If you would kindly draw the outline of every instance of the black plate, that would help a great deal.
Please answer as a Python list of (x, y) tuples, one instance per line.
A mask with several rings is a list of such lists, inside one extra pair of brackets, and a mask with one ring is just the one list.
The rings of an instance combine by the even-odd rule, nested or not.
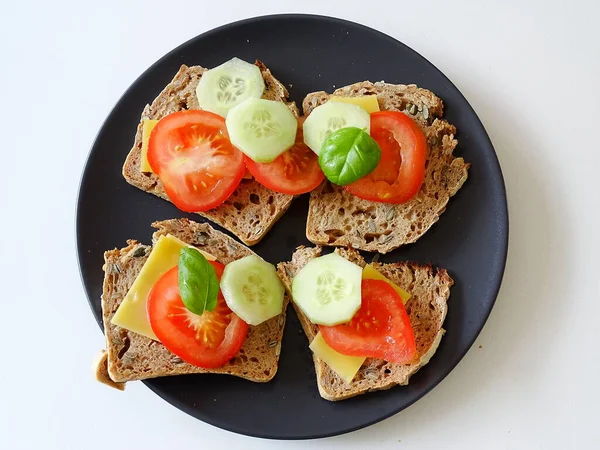
[[(445, 322), (446, 334), (433, 360), (413, 377), (409, 385), (333, 403), (321, 399), (317, 391), (314, 369), (307, 343), (293, 310), (289, 309), (278, 373), (271, 383), (259, 384), (228, 376), (206, 375), (171, 377), (147, 381), (146, 385), (164, 399), (196, 418), (221, 428), (252, 436), (285, 439), (312, 438), (341, 434), (372, 424), (400, 411), (419, 399), (440, 382), (455, 366), (471, 346), (487, 319), (498, 293), (507, 254), (508, 218), (505, 190), (501, 171), (493, 147), (478, 117), (458, 90), (439, 70), (410, 48), (382, 33), (348, 21), (311, 15), (281, 15), (256, 18), (234, 23), (203, 34), (185, 43), (161, 59), (137, 79), (118, 102), (100, 130), (85, 168), (80, 188), (77, 216), (77, 241), (81, 275), (92, 310), (99, 324), (101, 320), (102, 263), (104, 250), (123, 246), (128, 237), (150, 243), (152, 221), (185, 216), (198, 221), (200, 216), (184, 214), (170, 204), (128, 185), (121, 176), (121, 167), (129, 150), (143, 106), (155, 97), (169, 81), (182, 63), (213, 67), (235, 56), (250, 61), (262, 59), (278, 78), (290, 86), (291, 99), (299, 103), (308, 92), (328, 90), (362, 80), (383, 80), (394, 83), (415, 83), (436, 93), (445, 102), (445, 119), (457, 126), (459, 143), (456, 153), (472, 164), (466, 184), (451, 201), (438, 223), (418, 242), (382, 257), (382, 261), (414, 260), (433, 263), (448, 269), (456, 282), (451, 292), (449, 312)], [(288, 260), (296, 245), (308, 244), (304, 231), (308, 200), (305, 196), (294, 201), (292, 207), (254, 250), (271, 263)]]

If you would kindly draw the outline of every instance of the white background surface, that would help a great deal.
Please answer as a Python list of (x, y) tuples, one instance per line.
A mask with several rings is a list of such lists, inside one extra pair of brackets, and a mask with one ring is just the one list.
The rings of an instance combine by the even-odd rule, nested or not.
[(599, 157), (600, 43), (598, 2), (508, 1), (485, 5), (478, 1), (376, 2), (337, 2), (327, 7), (323, 1), (208, 2), (180, 0), (177, 13), (165, 10), (173, 2), (146, 0), (138, 2), (4, 2), (0, 12), (1, 159), (3, 196), (1, 257), (0, 448), (78, 449), (171, 448), (282, 448), (282, 443), (244, 437), (214, 428), (179, 412), (139, 383), (131, 383), (123, 394), (93, 382), (89, 365), (104, 341), (88, 307), (78, 273), (74, 237), (75, 204), (81, 171), (96, 133), (112, 106), (134, 79), (166, 52), (195, 35), (228, 22), (256, 15), (284, 12), (313, 12), (355, 20), (385, 32), (411, 46), (441, 69), (467, 97), (487, 128), (501, 162), (508, 191), (511, 224), (509, 257), (504, 282), (495, 309), (475, 345), (451, 375), (421, 401), (394, 417), (362, 431), (321, 441), (285, 443), (285, 448), (528, 449), (599, 448), (600, 355), (598, 333), (600, 290), (598, 272), (600, 209)]

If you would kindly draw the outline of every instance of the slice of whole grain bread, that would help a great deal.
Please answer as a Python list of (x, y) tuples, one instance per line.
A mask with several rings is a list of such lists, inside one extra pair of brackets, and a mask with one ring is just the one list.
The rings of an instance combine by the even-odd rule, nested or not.
[[(257, 326), (250, 326), (246, 339), (238, 354), (223, 366), (215, 369), (205, 369), (188, 364), (172, 353), (161, 343), (112, 324), (111, 319), (133, 283), (153, 248), (130, 239), (127, 247), (105, 252), (104, 277), (102, 300), (102, 308), (108, 358), (108, 373), (112, 381), (121, 382), (173, 375), (204, 373), (216, 373), (233, 375), (257, 382), (266, 382), (271, 380), (277, 371), (288, 300), (287, 294), (284, 300), (283, 313)], [(151, 224), (158, 230), (152, 235), (154, 243), (162, 235), (170, 234), (213, 255), (224, 264), (254, 253), (244, 245), (237, 242), (232, 238), (214, 229), (208, 223), (198, 223), (184, 219), (172, 219)]]
[[(254, 179), (243, 180), (231, 196), (222, 205), (209, 211), (198, 213), (233, 233), (247, 245), (257, 244), (290, 206), (293, 196), (275, 192), (263, 186)], [(151, 104), (144, 108), (137, 130), (133, 146), (125, 161), (122, 171), (124, 177), (129, 184), (169, 201), (169, 199), (158, 177), (152, 173), (143, 173), (140, 169), (142, 138), (142, 122), (146, 119), (160, 119), (174, 112), (191, 109), (201, 109), (198, 104), (195, 91), (201, 76), (208, 69), (198, 66), (182, 66), (172, 80)], [(284, 85), (277, 80), (263, 63), (257, 60), (255, 64), (260, 68), (265, 84), (264, 99), (287, 102), (288, 92)], [(293, 113), (298, 117), (298, 112), (295, 103), (287, 103)]]
[[(447, 311), (447, 303), (450, 293), (450, 288), (454, 282), (445, 269), (436, 269), (429, 265), (421, 265), (410, 263), (393, 263), (389, 264), (373, 263), (375, 269), (412, 294), (406, 306), (415, 335), (417, 348), (417, 358), (415, 363), (402, 365), (388, 362), (379, 359), (367, 358), (352, 382), (348, 383), (330, 369), (326, 363), (313, 354), (319, 393), (324, 399), (332, 401), (342, 400), (368, 392), (388, 389), (396, 385), (407, 385), (410, 377), (429, 361), (435, 352), (445, 331), (442, 327)], [(307, 262), (321, 254), (321, 247), (308, 248), (300, 246), (293, 255), (291, 262), (279, 263), (278, 273), (283, 282), (290, 297), (292, 279)], [(292, 303), (310, 344), (318, 332), (318, 326), (311, 323), (296, 305)], [(336, 252), (347, 259), (363, 267), (367, 263), (355, 249), (337, 248)]]
[[(368, 251), (387, 253), (403, 245), (415, 242), (436, 222), (444, 211), (448, 201), (460, 188), (467, 178), (469, 165), (461, 158), (454, 157), (453, 152), (457, 144), (455, 127), (440, 118), (443, 112), (443, 102), (431, 92), (413, 85), (395, 85), (382, 82), (373, 83), (365, 81), (338, 89), (332, 95), (348, 97), (376, 94), (381, 110), (402, 111), (417, 123), (426, 137), (428, 149), (425, 178), (420, 190), (413, 199), (403, 204), (393, 205), (363, 200), (351, 194), (342, 188), (326, 181), (311, 193), (306, 231), (307, 238), (315, 244), (351, 247)], [(316, 107), (326, 102), (331, 96), (324, 92), (316, 92), (308, 95), (303, 102), (304, 115), (308, 115)]]

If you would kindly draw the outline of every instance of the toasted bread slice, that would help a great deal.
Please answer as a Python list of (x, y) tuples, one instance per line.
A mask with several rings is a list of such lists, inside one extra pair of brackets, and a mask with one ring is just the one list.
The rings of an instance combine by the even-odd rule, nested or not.
[[(376, 94), (381, 110), (403, 111), (417, 123), (426, 137), (428, 148), (425, 177), (421, 188), (414, 198), (404, 204), (394, 205), (363, 200), (351, 194), (342, 188), (326, 182), (311, 193), (306, 231), (307, 238), (315, 244), (339, 246), (350, 246), (357, 249), (387, 253), (403, 245), (415, 242), (436, 222), (444, 211), (450, 197), (456, 193), (467, 179), (469, 164), (452, 154), (458, 142), (454, 137), (456, 128), (440, 118), (443, 112), (443, 102), (431, 92), (412, 85), (394, 85), (381, 82), (373, 83), (366, 81), (335, 90), (333, 95), (347, 97)], [(307, 95), (303, 102), (304, 115), (308, 115), (316, 107), (326, 102), (331, 96), (323, 91)]]
[[(220, 206), (209, 211), (198, 213), (231, 232), (247, 245), (253, 245), (259, 242), (290, 206), (293, 196), (275, 192), (263, 186), (254, 179), (243, 180), (231, 196)], [(144, 108), (137, 130), (133, 146), (125, 161), (122, 172), (127, 182), (136, 187), (169, 201), (161, 182), (155, 174), (141, 172), (140, 166), (142, 141), (142, 121), (146, 119), (160, 119), (174, 112), (190, 109), (200, 109), (196, 96), (195, 90), (202, 75), (207, 69), (199, 66), (188, 67), (183, 64), (173, 79), (152, 103)], [(286, 102), (288, 95), (286, 88), (276, 79), (261, 61), (254, 62), (261, 70), (266, 87), (262, 97), (270, 100)], [(287, 103), (293, 113), (298, 117), (298, 112), (294, 103)]]
[[(216, 373), (233, 375), (257, 382), (266, 382), (271, 380), (277, 371), (288, 298), (284, 298), (283, 313), (257, 326), (250, 326), (246, 339), (238, 354), (222, 367), (208, 370), (185, 363), (160, 343), (146, 337), (111, 324), (111, 319), (136, 278), (153, 248), (130, 239), (127, 247), (105, 252), (104, 277), (102, 300), (103, 321), (105, 332), (108, 358), (108, 373), (112, 381), (121, 382), (173, 375), (204, 373)], [(153, 227), (158, 228), (153, 237), (154, 243), (160, 236), (170, 234), (213, 255), (224, 264), (254, 253), (244, 245), (237, 242), (232, 238), (212, 228), (209, 224), (192, 222), (186, 219), (174, 219), (154, 223)]]
[[(409, 263), (395, 263), (389, 264), (373, 263), (374, 268), (391, 280), (411, 293), (411, 297), (406, 306), (415, 335), (417, 350), (417, 358), (415, 363), (402, 365), (368, 357), (352, 382), (348, 383), (328, 367), (327, 364), (313, 354), (319, 393), (325, 399), (331, 401), (339, 401), (372, 391), (388, 389), (396, 385), (407, 385), (410, 377), (429, 361), (435, 352), (445, 331), (442, 327), (447, 311), (447, 303), (450, 293), (450, 288), (454, 282), (445, 269), (436, 269), (429, 265), (421, 265)], [(291, 283), (293, 278), (307, 262), (321, 254), (321, 247), (310, 248), (299, 247), (293, 255), (291, 262), (278, 264), (278, 272), (291, 299)], [(310, 344), (318, 332), (318, 326), (311, 323), (296, 305), (292, 303)], [(336, 252), (347, 259), (363, 267), (366, 263), (360, 254), (353, 249), (337, 248)]]

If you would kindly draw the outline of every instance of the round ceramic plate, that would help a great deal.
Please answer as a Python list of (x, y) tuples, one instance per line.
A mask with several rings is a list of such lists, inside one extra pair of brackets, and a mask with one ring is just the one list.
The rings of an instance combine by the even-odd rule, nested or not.
[[(84, 170), (79, 195), (77, 217), (77, 242), (81, 275), (93, 313), (100, 324), (104, 250), (123, 246), (128, 238), (150, 243), (152, 221), (180, 217), (202, 220), (199, 216), (183, 213), (169, 203), (128, 185), (121, 175), (121, 168), (131, 146), (143, 106), (154, 99), (182, 64), (213, 67), (235, 56), (251, 62), (260, 58), (289, 89), (291, 98), (299, 104), (307, 93), (322, 90), (330, 92), (337, 87), (365, 80), (407, 84), (414, 83), (437, 94), (445, 103), (444, 118), (457, 127), (459, 144), (455, 152), (471, 164), (468, 179), (439, 220), (419, 241), (381, 257), (382, 262), (409, 260), (432, 263), (448, 269), (455, 281), (449, 301), (449, 310), (444, 326), (447, 332), (431, 362), (411, 378), (409, 385), (364, 395), (336, 403), (325, 401), (318, 394), (313, 363), (307, 342), (293, 309), (289, 307), (278, 373), (271, 382), (262, 384), (224, 375), (193, 375), (156, 379), (144, 382), (158, 395), (190, 415), (215, 426), (246, 435), (285, 439), (312, 438), (340, 434), (370, 425), (402, 410), (422, 397), (447, 376), (472, 345), (492, 309), (502, 279), (507, 252), (508, 220), (504, 183), (495, 152), (482, 124), (466, 100), (452, 83), (430, 63), (408, 47), (386, 35), (361, 25), (333, 18), (305, 15), (281, 15), (255, 18), (227, 25), (200, 35), (177, 48), (161, 59), (137, 79), (117, 103), (100, 130)], [(304, 196), (295, 200), (290, 209), (254, 250), (271, 263), (288, 260), (296, 246), (309, 243), (304, 235), (308, 198)]]

